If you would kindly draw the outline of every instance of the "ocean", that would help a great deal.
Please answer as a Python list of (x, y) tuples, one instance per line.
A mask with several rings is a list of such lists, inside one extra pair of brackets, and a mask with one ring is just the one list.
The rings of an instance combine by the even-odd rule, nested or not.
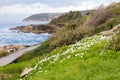
[(44, 24), (49, 23), (47, 21), (44, 21), (40, 22), (0, 22), (0, 46), (13, 44), (20, 45), (18, 44), (23, 45), (31, 45), (40, 43), (46, 40), (51, 35), (46, 33), (45, 34), (41, 34), (27, 33), (19, 32), (16, 30), (9, 30), (10, 28), (14, 28), (15, 27), (24, 25), (37, 24)]

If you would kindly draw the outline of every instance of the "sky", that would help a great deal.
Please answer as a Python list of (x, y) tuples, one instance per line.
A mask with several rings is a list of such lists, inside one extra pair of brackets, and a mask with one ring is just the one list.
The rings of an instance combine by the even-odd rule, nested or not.
[(72, 11), (77, 11), (77, 10), (81, 11), (82, 10), (86, 10), (98, 8), (98, 6), (103, 5), (101, 4), (108, 5), (113, 2), (120, 2), (120, 0), (0, 0), (0, 22), (3, 21), (1, 22), (11, 21), (15, 21), (22, 20), (24, 18), (28, 17), (28, 16), (33, 14), (48, 13), (60, 13)]
[(67, 12), (73, 10), (73, 11), (78, 10), (84, 10), (96, 8), (100, 5), (102, 4), (107, 5), (113, 2), (119, 2), (120, 0), (0, 0), (0, 14), (27, 14), (31, 15), (29, 14), (45, 13), (49, 13), (62, 12)]

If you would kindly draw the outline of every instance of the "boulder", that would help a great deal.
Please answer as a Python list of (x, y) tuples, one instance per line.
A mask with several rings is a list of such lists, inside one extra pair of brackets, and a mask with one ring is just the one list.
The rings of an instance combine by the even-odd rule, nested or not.
[(21, 77), (23, 77), (33, 70), (33, 68), (25, 68), (22, 72), (20, 76)]
[(51, 34), (56, 32), (60, 27), (58, 26), (46, 24), (47, 25), (40, 24), (42, 25), (33, 25), (23, 26), (19, 26), (15, 28), (11, 28), (10, 30), (20, 30), (21, 32), (28, 33), (35, 33), (36, 34), (47, 33)]
[(100, 33), (104, 36), (108, 36), (116, 34), (120, 31), (120, 24), (114, 27), (110, 30), (104, 31)]

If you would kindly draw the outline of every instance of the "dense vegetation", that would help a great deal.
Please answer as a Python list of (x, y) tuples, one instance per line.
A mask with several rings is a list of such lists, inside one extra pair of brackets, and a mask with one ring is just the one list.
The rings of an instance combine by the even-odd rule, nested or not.
[(120, 32), (115, 36), (113, 36), (109, 44), (107, 44), (106, 48), (112, 50), (116, 51), (120, 51)]
[(106, 30), (109, 30), (120, 23), (120, 10), (118, 10), (120, 7), (120, 3), (113, 3), (107, 7), (102, 6), (97, 10), (91, 14), (86, 22), (87, 26), (90, 26), (95, 28), (94, 32), (96, 33), (99, 32)]
[(82, 16), (81, 12), (79, 11), (72, 12), (72, 11), (68, 13), (62, 15), (58, 18), (53, 19), (50, 23), (51, 24), (55, 25), (60, 24), (71, 23), (72, 22), (73, 23), (78, 21), (78, 19), (79, 21)]
[(43, 59), (42, 59), (34, 66), (34, 70), (28, 75), (24, 78), (21, 80), (40, 80), (38, 79), (45, 80), (95, 80), (93, 79), (98, 80), (119, 80), (120, 76), (119, 69), (120, 71), (119, 64), (120, 66), (119, 60), (120, 62), (120, 52), (117, 52), (113, 50), (108, 50), (103, 48), (109, 41), (109, 37), (105, 37), (98, 35), (99, 36), (95, 36), (88, 38), (84, 39), (81, 41), (74, 44), (68, 46), (64, 46), (53, 51)]
[(99, 33), (99, 32), (112, 29), (112, 28), (120, 23), (120, 13), (118, 9), (119, 7), (120, 9), (120, 3), (115, 3), (117, 4), (112, 4), (109, 6), (108, 7), (100, 6), (98, 10), (93, 11), (89, 14), (87, 16), (87, 14), (83, 16), (81, 14), (79, 11), (71, 12), (65, 15), (60, 16), (59, 18), (52, 21), (51, 20), (51, 24), (55, 24), (56, 25), (57, 23), (62, 24), (64, 24), (64, 28), (63, 26), (62, 29), (57, 32), (56, 35), (55, 35), (48, 40), (48, 43), (51, 43), (47, 45), (49, 45), (49, 50), (51, 50), (51, 51), (58, 47), (64, 46), (65, 45), (69, 45), (74, 43), (82, 39), (83, 38)]
[[(32, 71), (29, 75), (22, 79), (25, 80), (39, 80), (37, 79), (46, 80), (77, 80), (81, 79), (86, 80), (111, 80), (109, 79), (115, 80), (119, 80), (120, 78), (120, 72), (119, 74), (120, 68), (119, 69), (120, 62), (119, 64), (120, 58), (120, 32), (111, 39), (111, 37), (105, 37), (100, 35), (99, 32), (106, 30), (112, 29), (112, 28), (120, 23), (120, 3), (115, 3), (113, 4), (112, 4), (107, 7), (101, 6), (99, 9), (92, 12), (86, 15), (81, 15), (80, 11), (71, 12), (67, 14), (63, 15), (56, 19), (52, 21), (51, 22), (50, 24), (58, 25), (62, 25), (61, 29), (55, 34), (48, 39), (48, 40), (41, 44), (41, 46), (36, 49), (32, 51), (28, 52), (14, 62), (18, 62), (16, 63), (11, 64), (4, 67), (0, 67), (0, 77), (1, 75), (3, 80), (4, 76), (6, 80), (13, 80), (19, 77), (20, 74), (25, 67), (33, 67), (36, 63), (39, 65), (36, 65), (35, 70)], [(38, 62), (39, 60), (43, 61), (42, 63)], [(89, 36), (93, 37), (87, 38)], [(97, 35), (95, 36), (91, 36), (93, 35)]]

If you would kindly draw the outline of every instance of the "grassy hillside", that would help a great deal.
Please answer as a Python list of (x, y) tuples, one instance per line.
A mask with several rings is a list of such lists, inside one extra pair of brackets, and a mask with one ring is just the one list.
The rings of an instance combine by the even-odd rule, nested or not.
[(107, 50), (102, 46), (104, 46), (110, 41), (108, 40), (112, 37), (106, 37), (98, 35), (99, 36), (95, 36), (88, 38), (83, 39), (83, 40), (71, 45), (62, 47), (57, 49), (53, 51), (43, 59), (34, 66), (34, 70), (28, 75), (24, 78), (21, 79), (24, 80), (95, 80), (119, 80), (120, 76), (119, 69), (120, 71), (119, 64), (120, 66), (119, 60), (120, 62), (120, 52), (117, 52), (113, 50)]
[(112, 4), (106, 7), (102, 6), (98, 8), (98, 10), (93, 11), (87, 15), (82, 16), (80, 12), (79, 11), (71, 12), (65, 15), (61, 16), (55, 20), (51, 21), (51, 24), (64, 24), (64, 25), (61, 30), (58, 31), (53, 37), (48, 40), (48, 42), (49, 48), (47, 48), (51, 51), (57, 48), (58, 47), (59, 47), (72, 44), (82, 39), (83, 38), (88, 37), (95, 34), (99, 33), (99, 32), (112, 29), (112, 28), (120, 23), (120, 13), (118, 9), (119, 7), (120, 9), (120, 3), (115, 3), (114, 5)]
[[(100, 7), (99, 9), (92, 12), (87, 15), (81, 15), (80, 11), (71, 12), (67, 14), (63, 15), (56, 19), (50, 22), (52, 23), (49, 24), (59, 25), (63, 24), (62, 25), (61, 29), (57, 31), (57, 33), (52, 36), (46, 41), (41, 44), (41, 46), (34, 50), (28, 52), (11, 64), (3, 67), (0, 67), (0, 79), (11, 80), (16, 80), (17, 78), (25, 80), (119, 80), (120, 78), (120, 67), (119, 69), (120, 62), (119, 64), (120, 58), (120, 44), (119, 46), (120, 40), (120, 33), (116, 35), (114, 35), (114, 37), (110, 36), (106, 37), (99, 34), (102, 31), (109, 30), (120, 23), (120, 3), (115, 3), (105, 7)], [(23, 69), (27, 67), (34, 67), (34, 70), (29, 74), (23, 78), (19, 78), (20, 74), (23, 70)]]

